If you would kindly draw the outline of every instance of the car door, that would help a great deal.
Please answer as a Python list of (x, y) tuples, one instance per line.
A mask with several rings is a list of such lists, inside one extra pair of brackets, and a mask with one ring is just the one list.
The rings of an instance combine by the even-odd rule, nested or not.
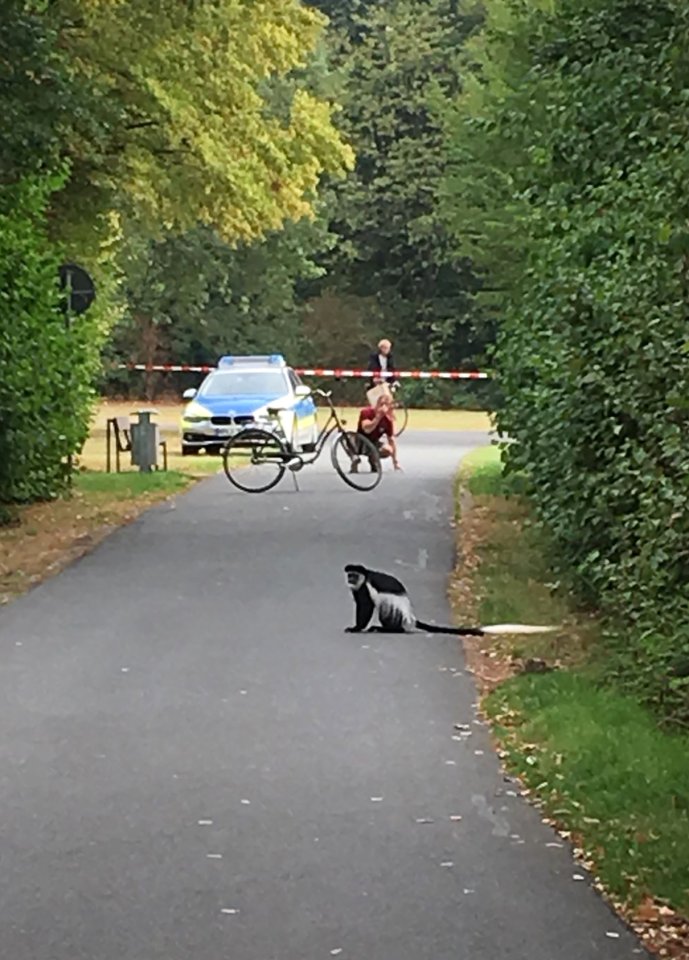
[[(316, 416), (316, 407), (312, 396), (297, 398), (295, 403), (296, 435), (299, 443), (307, 443), (311, 440)], [(288, 374), (292, 390), (301, 385), (300, 377), (291, 369), (289, 369)]]

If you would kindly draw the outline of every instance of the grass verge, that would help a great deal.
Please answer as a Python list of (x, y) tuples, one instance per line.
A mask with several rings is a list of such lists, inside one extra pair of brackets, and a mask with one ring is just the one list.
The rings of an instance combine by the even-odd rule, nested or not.
[(596, 886), (640, 935), (649, 949), (666, 958), (689, 957), (689, 810), (689, 737), (661, 732), (652, 715), (632, 699), (610, 687), (600, 685), (589, 663), (599, 635), (596, 620), (574, 609), (564, 585), (555, 583), (547, 563), (548, 542), (530, 520), (527, 504), (505, 483), (497, 448), (482, 448), (464, 460), (458, 482), (458, 546), (462, 552), (450, 594), (459, 619), (478, 618), (480, 622), (561, 623), (560, 632), (543, 637), (469, 641), (466, 645), (468, 662), (479, 684), (483, 712), (490, 721), (507, 769), (520, 778), (526, 795), (541, 809), (544, 820), (573, 844), (578, 861), (591, 872)]
[[(135, 421), (134, 411), (138, 408), (152, 406), (156, 413), (153, 419), (159, 425), (161, 439), (167, 440), (169, 469), (194, 476), (203, 476), (217, 472), (222, 469), (221, 457), (201, 455), (182, 458), (180, 447), (179, 425), (184, 405), (167, 401), (150, 405), (144, 401), (115, 402), (103, 400), (94, 410), (90, 434), (78, 459), (80, 466), (92, 471), (105, 470), (106, 462), (106, 422), (109, 417), (127, 417)], [(493, 428), (490, 414), (479, 411), (411, 409), (407, 429), (458, 431), (488, 431)], [(357, 421), (359, 408), (342, 407), (337, 410), (350, 426)], [(129, 464), (129, 454), (121, 454), (121, 462), (124, 471), (135, 470)], [(324, 425), (328, 415), (328, 408), (320, 407), (319, 412), (319, 424)]]
[(71, 497), (50, 502), (34, 504), (18, 509), (16, 522), (0, 529), (0, 604), (5, 604), (46, 578), (53, 575), (94, 547), (118, 526), (130, 522), (149, 506), (187, 488), (193, 481), (193, 477), (174, 471), (147, 474), (129, 472), (118, 474), (87, 472), (76, 474)]

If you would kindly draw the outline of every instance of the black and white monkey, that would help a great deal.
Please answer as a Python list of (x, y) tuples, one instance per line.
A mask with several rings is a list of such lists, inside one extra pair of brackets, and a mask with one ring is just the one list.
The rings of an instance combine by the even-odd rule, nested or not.
[[(404, 586), (397, 578), (385, 573), (371, 570), (359, 564), (347, 564), (344, 569), (348, 586), (354, 598), (356, 615), (354, 626), (346, 627), (346, 632), (368, 632), (409, 633), (420, 629), (426, 632), (468, 636), (544, 633), (558, 629), (552, 627), (505, 624), (477, 627), (453, 627), (430, 624), (417, 619), (413, 611), (410, 599)], [(373, 625), (377, 615), (378, 624)]]

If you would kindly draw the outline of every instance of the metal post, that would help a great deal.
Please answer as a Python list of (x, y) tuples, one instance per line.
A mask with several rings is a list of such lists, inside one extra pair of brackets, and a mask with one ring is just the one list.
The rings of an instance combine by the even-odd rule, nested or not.
[[(65, 314), (65, 330), (68, 334), (71, 328), (73, 315), (79, 315), (87, 310), (95, 298), (95, 288), (91, 279), (87, 272), (74, 263), (65, 263), (58, 268), (58, 274), (63, 292), (67, 287), (67, 296), (61, 300), (61, 308)], [(67, 456), (67, 492), (71, 493), (73, 482), (73, 454), (70, 446)], [(71, 367), (67, 370), (68, 385), (71, 385), (72, 372)], [(74, 290), (74, 282), (79, 283), (78, 290)], [(67, 440), (61, 436), (60, 440)]]
[[(71, 325), (70, 321), (72, 309), (72, 271), (67, 269), (68, 300), (67, 298), (67, 310), (65, 314), (65, 330), (69, 333)], [(67, 486), (70, 491), (72, 487), (73, 457), (70, 450), (67, 457)], [(68, 376), (72, 370), (70, 369)]]

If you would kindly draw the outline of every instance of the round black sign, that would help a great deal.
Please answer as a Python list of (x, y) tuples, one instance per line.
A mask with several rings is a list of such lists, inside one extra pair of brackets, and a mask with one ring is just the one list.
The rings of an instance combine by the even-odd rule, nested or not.
[(90, 276), (84, 269), (73, 263), (60, 265), (59, 271), (60, 285), (67, 295), (64, 299), (62, 309), (78, 315), (83, 313), (88, 309), (95, 298), (95, 289), (94, 284)]

